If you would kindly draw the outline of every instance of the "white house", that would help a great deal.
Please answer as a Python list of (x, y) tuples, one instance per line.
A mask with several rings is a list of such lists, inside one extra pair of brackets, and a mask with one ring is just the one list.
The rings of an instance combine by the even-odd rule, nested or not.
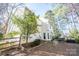
[(37, 20), (38, 24), (38, 33), (37, 33), (30, 35), (29, 40), (30, 41), (34, 41), (36, 39), (47, 40), (51, 40), (52, 38), (52, 29), (49, 23), (48, 24), (48, 19), (43, 18), (39, 18), (38, 22)]

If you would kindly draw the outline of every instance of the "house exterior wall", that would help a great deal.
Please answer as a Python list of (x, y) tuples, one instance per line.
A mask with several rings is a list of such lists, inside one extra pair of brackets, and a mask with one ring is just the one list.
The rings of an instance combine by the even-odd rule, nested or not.
[[(40, 26), (38, 26), (38, 31), (40, 32), (30, 35), (29, 40), (29, 42), (31, 42), (37, 39), (39, 39), (49, 41), (52, 39), (52, 29), (50, 25), (51, 24), (45, 23), (41, 21), (40, 25), (39, 23)], [(44, 32), (45, 34), (45, 39), (44, 36)], [(49, 34), (49, 39), (48, 37)]]

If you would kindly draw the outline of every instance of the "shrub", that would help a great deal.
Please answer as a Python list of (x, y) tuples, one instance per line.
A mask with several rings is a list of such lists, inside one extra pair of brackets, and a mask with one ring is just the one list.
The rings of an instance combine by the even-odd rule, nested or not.
[(75, 29), (73, 29), (69, 34), (70, 37), (75, 39), (76, 42), (79, 43), (79, 31), (78, 31)]
[(40, 39), (37, 39), (29, 44), (31, 45), (29, 46), (33, 47), (38, 45), (42, 42), (41, 41)]
[(74, 40), (66, 40), (67, 43), (76, 43), (76, 41)]
[(58, 40), (61, 35), (61, 34), (53, 36), (52, 35), (52, 40), (50, 41), (57, 40)]
[(75, 40), (78, 44), (79, 42), (79, 35), (78, 33), (75, 37)]
[(5, 36), (5, 38), (12, 38), (17, 35), (19, 34), (19, 32), (13, 31), (14, 32), (7, 33)]
[(4, 34), (0, 33), (0, 40), (3, 39), (3, 35)]

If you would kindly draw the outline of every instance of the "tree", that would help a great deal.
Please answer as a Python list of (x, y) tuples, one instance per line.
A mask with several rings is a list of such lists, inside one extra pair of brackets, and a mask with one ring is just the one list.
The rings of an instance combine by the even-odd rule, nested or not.
[(3, 31), (4, 29), (4, 34), (7, 34), (8, 28), (8, 26), (11, 21), (12, 16), (15, 12), (18, 6), (24, 5), (21, 3), (17, 4), (15, 3), (9, 4), (9, 2), (6, 9), (6, 13), (5, 13), (7, 17), (8, 18), (4, 21), (5, 23), (4, 24)]
[(17, 26), (19, 29), (21, 33), (20, 32), (20, 37), (19, 46), (21, 46), (21, 39), (24, 35), (26, 39), (26, 45), (28, 43), (28, 39), (29, 35), (37, 32), (37, 19), (38, 17), (30, 10), (26, 7), (24, 10), (24, 13), (22, 17), (21, 17), (14, 15), (12, 20), (15, 25), (17, 25)]
[[(78, 13), (79, 9), (79, 4), (77, 4), (73, 3), (75, 4), (71, 3), (69, 4), (64, 4), (62, 5), (66, 6), (67, 10), (68, 10), (66, 14), (66, 18), (68, 19), (69, 23), (68, 27), (70, 24), (71, 26), (71, 28), (69, 28), (69, 34), (68, 32), (69, 36), (73, 35), (72, 36), (76, 39), (78, 39), (79, 33), (77, 24), (78, 26), (79, 24), (78, 22), (79, 20), (78, 21), (79, 17), (78, 18), (79, 14), (79, 11)], [(75, 36), (76, 37), (73, 36), (74, 34)], [(74, 31), (72, 31), (73, 29)], [(70, 17), (70, 18), (69, 19), (69, 17)], [(68, 22), (67, 21), (67, 23), (68, 23)], [(75, 30), (74, 29), (75, 27)], [(71, 31), (71, 29), (72, 29), (72, 30)], [(70, 34), (71, 34), (71, 35), (70, 35)]]
[(4, 19), (4, 15), (6, 11), (8, 4), (9, 3), (0, 3), (0, 32), (3, 33), (3, 26), (2, 28), (4, 20), (2, 19)]
[[(62, 31), (67, 28), (66, 27), (67, 25), (70, 25), (71, 20), (68, 18), (69, 16), (68, 15), (70, 13), (70, 10), (69, 7), (66, 6), (65, 4), (58, 4), (58, 5), (56, 5), (56, 8), (53, 9), (53, 10), (50, 11), (47, 11), (47, 13), (45, 14), (47, 18), (48, 17), (48, 19), (50, 19), (49, 23), (51, 24), (52, 27), (56, 27), (57, 28), (57, 30), (55, 28), (53, 28), (54, 32), (56, 32), (56, 33), (60, 33), (60, 34), (64, 35), (64, 32)], [(52, 26), (54, 24), (54, 26)], [(50, 22), (51, 22), (51, 23)], [(69, 28), (70, 29), (70, 28)], [(55, 30), (54, 29), (55, 29)], [(57, 34), (56, 35), (57, 35)]]
[(0, 22), (2, 26), (2, 28), (1, 29), (3, 34), (7, 34), (8, 26), (11, 19), (12, 15), (14, 12), (14, 10), (15, 12), (18, 6), (22, 6), (24, 4), (21, 3), (17, 4), (13, 3), (9, 4), (10, 3), (0, 3)]
[[(71, 4), (73, 3), (69, 4), (67, 5), (69, 6), (66, 5), (69, 9), (70, 12), (68, 13), (70, 13), (72, 18), (72, 22), (74, 25), (74, 26), (78, 32), (76, 24), (78, 23), (76, 22), (75, 21), (78, 16), (78, 12), (77, 12), (79, 9), (76, 10), (76, 7), (78, 7), (77, 4)], [(74, 16), (75, 16), (75, 17), (74, 18)]]
[[(60, 26), (62, 28), (70, 25), (73, 25), (73, 26), (71, 26), (71, 28), (69, 27), (69, 31), (71, 33), (71, 31), (70, 30), (71, 28), (73, 29), (74, 27), (76, 31), (75, 32), (78, 32), (76, 24), (78, 24), (78, 19), (79, 19), (79, 17), (78, 17), (79, 15), (78, 15), (79, 14), (78, 11), (79, 11), (78, 7), (79, 8), (79, 4), (73, 4), (71, 3), (71, 4), (59, 4), (53, 11), (55, 15), (56, 18), (60, 19), (58, 21), (60, 21), (60, 23), (61, 25)], [(62, 27), (61, 26), (63, 25), (64, 22), (65, 25)], [(71, 18), (69, 18), (70, 16)], [(78, 18), (78, 19), (77, 18)], [(62, 22), (63, 21), (63, 22)], [(77, 21), (77, 22), (76, 21)]]
[(52, 10), (55, 15), (54, 17), (55, 17), (59, 24), (59, 26), (62, 32), (63, 32), (63, 30), (66, 26), (64, 25), (67, 25), (69, 20), (66, 15), (67, 15), (68, 11), (68, 8), (63, 4), (58, 4), (54, 10)]
[[(66, 17), (67, 12), (68, 12), (67, 7), (62, 4), (58, 4), (56, 5), (56, 8), (53, 9), (53, 10), (51, 10), (51, 12), (49, 12), (48, 10), (46, 14), (47, 16), (46, 17), (49, 17), (49, 20), (51, 18), (50, 22), (51, 22), (51, 25), (52, 27), (56, 27), (57, 29), (54, 28), (53, 29), (55, 29), (54, 32), (61, 34), (60, 32), (62, 32), (62, 34), (65, 34), (63, 33), (63, 29), (65, 27), (65, 24), (67, 23), (66, 21), (69, 20)], [(54, 26), (52, 26), (52, 24), (54, 24)], [(50, 17), (50, 15), (52, 16)], [(51, 13), (51, 14), (48, 13)], [(48, 14), (48, 15), (47, 14)], [(63, 22), (64, 22), (64, 23)], [(65, 22), (66, 22), (66, 23)], [(56, 35), (57, 35), (57, 34)]]
[[(79, 4), (75, 4), (69, 3), (71, 4), (63, 4), (65, 3), (61, 4), (56, 5), (56, 6), (53, 10), (49, 11), (51, 10), (47, 11), (48, 12), (44, 15), (46, 15), (46, 18), (47, 16), (50, 21), (49, 23), (52, 25), (53, 24), (55, 25), (51, 27), (57, 26), (55, 27), (60, 28), (60, 29), (58, 29), (60, 33), (60, 30), (63, 32), (64, 28), (65, 29), (69, 30), (69, 33), (71, 33), (71, 28), (73, 29), (74, 27), (76, 31), (74, 32), (78, 32), (78, 26), (76, 26), (76, 23), (78, 25), (78, 20), (79, 22), (78, 18), (79, 19), (78, 15), (79, 17), (79, 11), (78, 13), (79, 9)], [(58, 25), (55, 24), (56, 22), (57, 24)], [(56, 31), (55, 29), (54, 33)], [(64, 35), (62, 33), (60, 34)], [(55, 21), (54, 22), (54, 20), (55, 20)], [(70, 26), (71, 26), (72, 27), (70, 27)], [(58, 33), (58, 32), (57, 31), (57, 33)]]
[(54, 37), (56, 37), (60, 36), (60, 33), (58, 27), (57, 21), (55, 17), (54, 18), (55, 14), (50, 10), (45, 13), (45, 17), (49, 19), (49, 22), (52, 27), (53, 31), (52, 32), (54, 33)]

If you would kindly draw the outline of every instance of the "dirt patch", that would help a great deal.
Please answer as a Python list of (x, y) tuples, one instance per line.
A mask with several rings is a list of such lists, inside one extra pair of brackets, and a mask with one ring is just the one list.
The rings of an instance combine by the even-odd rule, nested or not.
[[(30, 48), (27, 48), (25, 47), (24, 51), (22, 51), (18, 49), (14, 48), (15, 49), (10, 49), (3, 52), (2, 51), (2, 55), (5, 55), (18, 56), (16, 55), (21, 56), (63, 56), (61, 55), (70, 56), (78, 56), (79, 54), (79, 44), (74, 44), (63, 42), (59, 42), (58, 44), (54, 44), (51, 42), (43, 42), (45, 43), (41, 43), (40, 45)], [(8, 54), (7, 55), (7, 53), (8, 53)], [(9, 53), (10, 53), (10, 54), (9, 55)]]
[(29, 54), (29, 55), (38, 56), (60, 56), (60, 54), (52, 53), (44, 51), (36, 51), (34, 52)]

